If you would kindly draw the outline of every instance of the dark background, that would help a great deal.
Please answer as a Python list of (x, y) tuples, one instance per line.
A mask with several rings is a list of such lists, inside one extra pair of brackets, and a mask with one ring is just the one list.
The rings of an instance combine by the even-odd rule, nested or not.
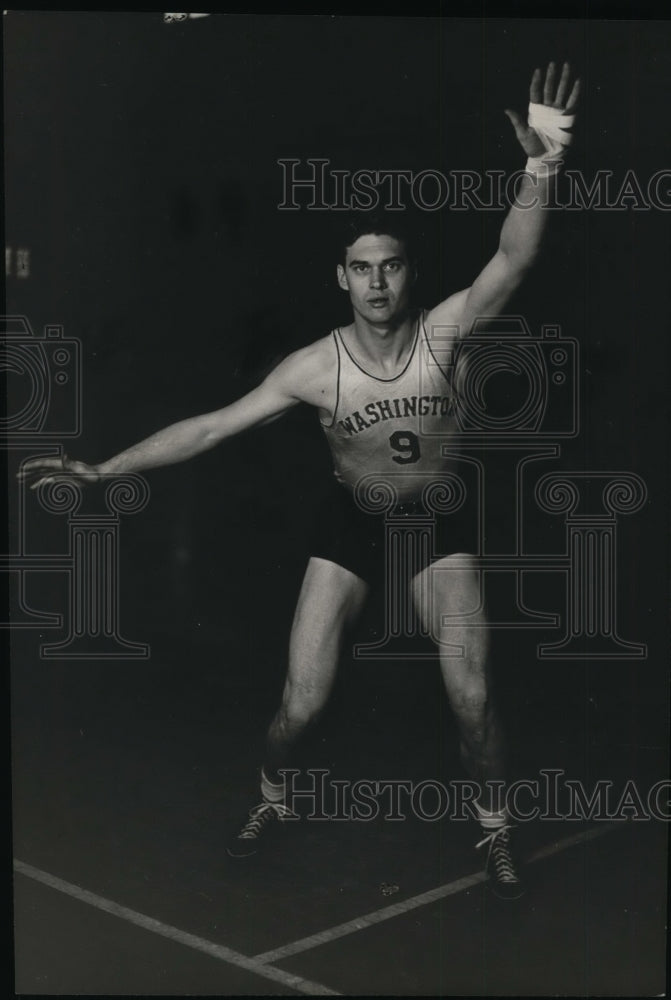
[[(613, 171), (615, 192), (629, 168), (642, 180), (670, 166), (668, 22), (236, 15), (165, 25), (161, 13), (10, 13), (4, 18), (6, 246), (31, 248), (30, 278), (7, 277), (8, 313), (26, 315), (38, 335), (46, 324), (59, 324), (82, 345), (83, 422), (80, 437), (61, 441), (73, 457), (100, 462), (171, 422), (225, 405), (245, 393), (281, 355), (349, 319), (348, 302), (336, 285), (331, 212), (278, 211), (282, 195), (279, 158), (324, 157), (337, 169), (515, 170), (525, 161), (502, 109), (525, 109), (532, 68), (568, 57), (585, 81), (572, 168)], [(473, 867), (471, 833), (429, 827), (383, 823), (373, 836), (351, 824), (305, 832), (300, 858), (240, 872), (224, 865), (223, 839), (256, 797), (263, 734), (281, 690), (290, 622), (306, 560), (305, 526), (332, 469), (315, 413), (300, 409), (188, 463), (148, 473), (152, 499), (144, 511), (121, 519), (121, 635), (152, 646), (148, 660), (44, 660), (39, 646), (65, 637), (59, 629), (13, 629), (11, 686), (14, 852), (18, 858), (94, 891), (251, 953), (377, 907), (368, 884), (390, 879), (414, 893)], [(540, 660), (535, 647), (559, 637), (549, 630), (501, 631), (493, 637), (498, 698), (512, 749), (512, 773), (528, 778), (552, 766), (587, 781), (637, 778), (643, 790), (668, 773), (668, 454), (669, 216), (660, 210), (556, 212), (542, 261), (510, 309), (525, 316), (533, 333), (551, 322), (580, 342), (581, 433), (536, 470), (631, 471), (644, 479), (649, 497), (641, 511), (618, 519), (617, 611), (620, 636), (649, 647), (646, 660)], [(510, 988), (581, 994), (657, 993), (663, 957), (663, 850), (644, 849), (636, 823), (626, 864), (603, 852), (593, 920), (588, 890), (562, 875), (543, 897), (557, 922), (575, 930), (576, 947), (561, 945), (531, 908), (529, 920), (543, 941), (524, 950), (515, 920), (501, 920), (512, 936), (511, 959), (525, 979)], [(463, 778), (436, 660), (353, 662), (346, 657), (335, 694), (308, 761), (346, 777)], [(19, 990), (138, 992), (138, 968), (91, 926), (91, 948), (52, 901), (34, 903), (18, 897), (17, 952)], [(420, 241), (419, 301), (428, 307), (469, 284), (495, 249), (503, 212), (415, 212)], [(31, 493), (21, 523), (13, 471), (32, 449), (15, 447), (9, 457), (12, 547), (23, 527), (29, 553), (66, 552), (67, 518), (44, 513)], [(35, 610), (66, 612), (67, 581), (63, 572), (30, 574), (25, 597)], [(525, 524), (535, 552), (563, 552), (564, 519), (538, 514)], [(532, 607), (564, 613), (563, 580), (534, 576), (524, 593)], [(369, 642), (380, 626), (379, 608), (370, 607), (356, 636)], [(137, 963), (156, 989), (157, 963), (147, 960), (142, 942)], [(402, 981), (421, 993), (423, 980), (409, 960)], [(25, 384), (9, 374), (10, 402), (25, 399)], [(346, 962), (359, 993), (369, 987), (355, 960)], [(57, 435), (63, 413), (55, 403), (46, 429)], [(388, 962), (380, 961), (368, 985), (377, 993)], [(417, 962), (443, 953), (422, 939)], [(456, 923), (475, 941), (472, 918), (459, 915)], [(103, 497), (92, 488), (85, 502), (99, 512)], [(501, 987), (490, 959), (475, 962)], [(623, 870), (638, 889), (621, 896)]]
[[(665, 22), (214, 15), (200, 21), (164, 25), (160, 13), (11, 13), (5, 19), (7, 244), (31, 249), (31, 278), (8, 280), (8, 312), (26, 314), (38, 333), (45, 323), (59, 323), (82, 343), (83, 429), (67, 453), (99, 462), (173, 421), (222, 406), (243, 394), (279, 356), (348, 319), (347, 301), (337, 289), (329, 212), (281, 212), (281, 158), (325, 157), (342, 169), (518, 170), (524, 162), (503, 107), (524, 108), (533, 66), (569, 58), (585, 81), (573, 168), (614, 171), (615, 189), (630, 167), (643, 181), (670, 164), (666, 109), (670, 70)], [(621, 637), (649, 645), (647, 661), (538, 663), (534, 643), (557, 638), (547, 633), (501, 638), (503, 658), (518, 669), (508, 687), (528, 705), (528, 721), (626, 741), (665, 740), (667, 721), (667, 450), (664, 444), (669, 304), (668, 216), (663, 211), (557, 212), (542, 263), (514, 305), (536, 333), (542, 323), (557, 323), (581, 344), (582, 431), (547, 469), (620, 470), (638, 473), (649, 487), (646, 507), (619, 523), (618, 609)], [(189, 463), (149, 473), (151, 501), (145, 512), (122, 520), (121, 618), (124, 637), (152, 644), (154, 668), (169, 646), (163, 678), (199, 685), (199, 664), (216, 664), (215, 691), (223, 699), (236, 684), (263, 691), (270, 707), (281, 687), (288, 626), (305, 562), (304, 528), (311, 503), (330, 476), (329, 458), (314, 414), (299, 410)], [(421, 244), (420, 300), (428, 306), (471, 282), (495, 247), (503, 212), (460, 212), (418, 213)], [(90, 681), (103, 697), (124, 679), (141, 676), (144, 663), (53, 664), (39, 660), (36, 630), (15, 636), (15, 729), (20, 730), (28, 691), (34, 707), (41, 677), (56, 677), (66, 703)], [(420, 721), (431, 703), (415, 667), (367, 665), (358, 683), (421, 691), (415, 706)], [(63, 605), (65, 581), (52, 574), (29, 583), (33, 606), (55, 611)], [(58, 551), (60, 526), (35, 516), (33, 543)], [(562, 544), (559, 522), (547, 534), (547, 545)]]

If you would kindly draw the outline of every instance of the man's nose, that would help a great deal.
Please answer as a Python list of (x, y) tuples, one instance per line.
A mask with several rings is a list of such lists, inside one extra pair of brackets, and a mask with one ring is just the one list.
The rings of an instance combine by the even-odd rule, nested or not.
[(382, 288), (386, 286), (386, 280), (382, 268), (373, 268), (371, 274), (371, 287), (376, 288)]

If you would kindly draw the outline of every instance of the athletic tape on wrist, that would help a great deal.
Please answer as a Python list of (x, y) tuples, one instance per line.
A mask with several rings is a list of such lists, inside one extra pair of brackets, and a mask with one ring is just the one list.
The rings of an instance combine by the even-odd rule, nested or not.
[(545, 149), (545, 153), (538, 156), (529, 158), (525, 168), (527, 172), (538, 175), (551, 176), (557, 173), (563, 159), (564, 150), (573, 142), (573, 134), (567, 130), (574, 124), (575, 115), (563, 113), (560, 109), (531, 101), (528, 112), (528, 123), (530, 127), (534, 128)]
[(538, 177), (548, 177), (556, 175), (560, 168), (562, 162), (560, 158), (552, 159), (546, 154), (548, 158), (546, 160), (545, 156), (530, 158), (529, 157), (525, 166), (525, 171)]

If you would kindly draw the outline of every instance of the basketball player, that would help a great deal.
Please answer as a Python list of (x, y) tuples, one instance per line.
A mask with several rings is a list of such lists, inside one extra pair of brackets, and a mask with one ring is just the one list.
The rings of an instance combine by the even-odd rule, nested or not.
[[(332, 687), (345, 632), (362, 608), (370, 587), (379, 581), (384, 556), (380, 517), (365, 512), (356, 502), (356, 486), (371, 473), (394, 484), (398, 514), (417, 512), (427, 477), (450, 473), (453, 460), (442, 456), (441, 445), (459, 437), (453, 407), (455, 387), (431, 352), (431, 329), (452, 329), (455, 348), (468, 334), (476, 317), (500, 313), (535, 261), (546, 226), (551, 189), (569, 142), (580, 86), (566, 63), (559, 74), (552, 62), (544, 75), (538, 68), (532, 76), (528, 121), (512, 110), (506, 111), (528, 160), (516, 199), (504, 221), (498, 250), (469, 288), (457, 292), (429, 311), (414, 311), (410, 296), (416, 273), (412, 248), (392, 224), (363, 221), (349, 236), (336, 274), (340, 288), (349, 293), (354, 321), (284, 359), (256, 389), (225, 408), (176, 423), (97, 466), (64, 458), (28, 460), (20, 475), (35, 477), (32, 488), (64, 472), (89, 483), (108, 475), (142, 471), (186, 460), (251, 427), (280, 416), (301, 402), (316, 408), (333, 455), (336, 481), (333, 499), (318, 521), (291, 631), (288, 671), (281, 704), (269, 728), (261, 778), (261, 800), (227, 848), (233, 858), (254, 854), (271, 828), (289, 814), (280, 770), (291, 765), (301, 738), (323, 709)], [(490, 697), (487, 626), (483, 609), (469, 616), (473, 627), (445, 626), (444, 618), (480, 608), (479, 580), (472, 555), (473, 543), (459, 526), (446, 519), (438, 560), (420, 567), (409, 583), (419, 619), (438, 644), (442, 675), (458, 729), (463, 765), (482, 790), (476, 805), (482, 829), (491, 887), (504, 898), (516, 898), (523, 890), (511, 847), (508, 814), (495, 810), (487, 781), (504, 778), (504, 745), (498, 718)], [(463, 657), (451, 655), (455, 643), (463, 647)]]

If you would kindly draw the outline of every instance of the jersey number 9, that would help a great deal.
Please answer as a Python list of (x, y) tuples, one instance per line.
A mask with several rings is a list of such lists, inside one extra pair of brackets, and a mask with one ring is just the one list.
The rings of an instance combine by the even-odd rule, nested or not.
[(420, 452), (419, 441), (416, 435), (409, 431), (396, 431), (390, 436), (389, 441), (391, 448), (400, 453), (392, 456), (392, 460), (398, 464), (412, 464), (417, 462), (420, 457)]

